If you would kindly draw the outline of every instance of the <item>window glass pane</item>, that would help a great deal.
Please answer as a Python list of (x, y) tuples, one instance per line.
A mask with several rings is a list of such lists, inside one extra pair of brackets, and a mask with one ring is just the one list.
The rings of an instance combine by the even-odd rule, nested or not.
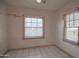
[(74, 22), (72, 21), (69, 22), (71, 28), (72, 27), (74, 26)]
[(43, 31), (41, 28), (32, 28), (31, 32), (31, 36), (34, 37), (41, 37), (43, 34), (42, 35)]
[(66, 22), (66, 27), (69, 27), (69, 21)]
[(37, 35), (41, 37), (42, 35), (43, 37), (43, 29), (42, 28), (38, 28), (37, 30), (37, 32), (38, 30)]
[(73, 29), (71, 28), (67, 28), (66, 31), (66, 39), (71, 40), (72, 40), (73, 36)]
[(66, 39), (71, 41), (76, 42), (78, 41), (78, 28), (67, 28), (66, 31)]
[(79, 20), (75, 20), (77, 21), (74, 21), (74, 26), (78, 28), (79, 26)]
[(32, 28), (25, 28), (25, 38), (32, 36), (31, 35), (31, 31), (30, 33), (31, 29)]
[(37, 23), (32, 23), (32, 27), (37, 27)]
[(32, 28), (31, 31), (31, 37), (36, 37), (37, 35), (37, 28)]
[(70, 14), (70, 20), (71, 22), (74, 18), (74, 14), (72, 14), (74, 13)]
[(79, 19), (79, 12), (76, 12), (75, 15), (75, 19)]
[(34, 37), (38, 36), (37, 35), (37, 28), (25, 28), (25, 37), (29, 38)]
[(73, 40), (76, 42), (78, 42), (78, 28), (74, 28), (73, 31)]
[(41, 28), (25, 28), (25, 38), (31, 38), (32, 36), (32, 38), (36, 37), (40, 37), (43, 36), (43, 29)]
[(25, 24), (27, 22), (31, 22), (31, 18), (25, 18)]
[(42, 18), (38, 18), (38, 23), (43, 23), (43, 22)]
[(37, 26), (38, 27), (43, 27), (43, 24), (42, 23), (38, 23)]
[(32, 38), (33, 37), (37, 37), (40, 36), (40, 38), (43, 34), (42, 35), (43, 32), (41, 28), (32, 28), (31, 33)]
[(25, 27), (32, 27), (31, 23), (25, 23)]
[(37, 18), (32, 18), (32, 22), (38, 23), (37, 22), (38, 19)]

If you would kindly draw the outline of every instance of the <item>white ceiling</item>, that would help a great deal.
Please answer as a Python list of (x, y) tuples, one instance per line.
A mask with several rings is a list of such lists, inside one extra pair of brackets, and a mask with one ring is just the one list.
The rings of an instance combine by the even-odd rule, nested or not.
[(64, 6), (65, 5), (69, 2), (71, 1), (69, 0), (45, 0), (47, 1), (46, 4), (42, 4), (41, 2), (41, 4), (37, 4), (36, 1), (37, 0), (5, 0), (6, 3), (11, 6), (22, 7), (32, 8), (41, 9), (54, 10), (56, 10)]

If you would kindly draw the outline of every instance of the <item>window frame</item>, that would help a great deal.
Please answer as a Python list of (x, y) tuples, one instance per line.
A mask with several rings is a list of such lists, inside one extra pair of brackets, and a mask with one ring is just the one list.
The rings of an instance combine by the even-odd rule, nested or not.
[[(25, 40), (28, 39), (26, 40), (31, 39), (44, 39), (45, 37), (45, 17), (26, 17), (26, 15), (23, 19), (23, 39)], [(25, 23), (25, 18), (42, 18), (43, 22), (43, 28), (42, 26), (43, 32), (43, 36), (38, 36), (30, 38), (32, 37), (29, 37), (25, 38), (25, 25), (24, 27)]]
[[(63, 38), (64, 42), (70, 43), (70, 44), (74, 45), (79, 46), (79, 25), (78, 28), (78, 42), (76, 42), (66, 39), (66, 28), (67, 30), (66, 23), (67, 25), (66, 20), (66, 16), (69, 14), (65, 14), (64, 17), (64, 33), (62, 34), (64, 34)], [(75, 13), (74, 11), (73, 13)], [(74, 20), (73, 19), (73, 21), (74, 21)]]

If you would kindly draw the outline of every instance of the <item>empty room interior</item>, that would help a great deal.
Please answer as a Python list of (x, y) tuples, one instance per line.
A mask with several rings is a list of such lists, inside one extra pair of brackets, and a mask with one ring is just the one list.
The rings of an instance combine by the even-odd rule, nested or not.
[(79, 58), (79, 0), (0, 0), (0, 58)]

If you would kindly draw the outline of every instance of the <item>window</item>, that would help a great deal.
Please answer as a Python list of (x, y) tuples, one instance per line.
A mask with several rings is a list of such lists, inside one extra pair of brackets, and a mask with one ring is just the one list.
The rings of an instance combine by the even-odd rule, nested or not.
[(43, 38), (44, 36), (44, 30), (43, 32), (44, 28), (44, 19), (42, 18), (25, 18), (24, 23), (24, 38), (35, 38), (33, 39), (38, 38)]
[(79, 35), (78, 37), (79, 33), (79, 12), (74, 12), (76, 13), (73, 13), (66, 15), (65, 26), (65, 40), (72, 43), (77, 44), (79, 44)]

